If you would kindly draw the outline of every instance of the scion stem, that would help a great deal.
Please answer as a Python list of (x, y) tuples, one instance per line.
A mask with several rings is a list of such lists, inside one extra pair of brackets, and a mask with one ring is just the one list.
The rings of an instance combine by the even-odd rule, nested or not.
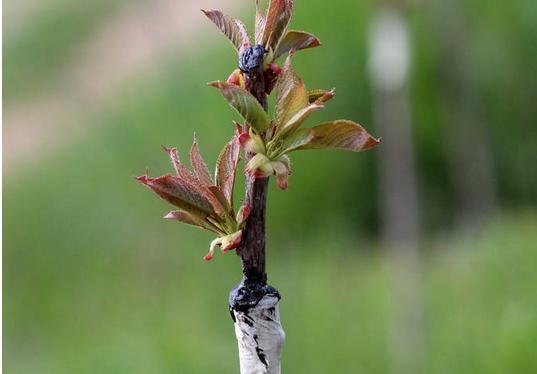
[[(243, 231), (243, 236), (236, 253), (241, 257), (244, 279), (250, 282), (265, 284), (267, 279), (265, 268), (265, 227), (266, 205), (268, 189), (268, 178), (256, 178), (246, 175), (246, 191), (245, 202), (251, 209), (250, 215)], [(263, 107), (265, 111), (268, 111), (268, 106), (263, 73), (263, 64), (259, 68), (251, 71), (245, 74), (245, 84), (246, 88), (258, 101)], [(253, 154), (247, 153), (245, 163), (250, 160)], [(248, 130), (245, 125), (244, 130)]]

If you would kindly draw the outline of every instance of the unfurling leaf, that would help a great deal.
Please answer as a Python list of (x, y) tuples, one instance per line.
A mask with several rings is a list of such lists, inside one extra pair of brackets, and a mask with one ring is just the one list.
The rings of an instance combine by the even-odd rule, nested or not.
[(162, 149), (168, 154), (171, 160), (177, 175), (179, 177), (186, 180), (191, 183), (196, 184), (196, 178), (192, 172), (186, 167), (182, 164), (180, 160), (178, 155), (177, 148), (173, 147), (174, 148), (169, 148), (163, 145), (162, 144)]
[(317, 89), (308, 91), (308, 99), (310, 103), (317, 102), (326, 102), (333, 98), (335, 95), (335, 88), (334, 88), (330, 90), (329, 91), (321, 89)]
[(258, 153), (265, 153), (265, 147), (264, 142), (262, 137), (254, 133), (250, 127), (249, 132), (241, 133), (238, 137), (240, 145), (244, 148), (246, 152), (257, 154)]
[(259, 0), (256, 0), (256, 8), (255, 29), (255, 43), (258, 44), (262, 44), (262, 40), (265, 27), (266, 19), (264, 15), (259, 7)]
[(282, 153), (287, 153), (297, 149), (305, 145), (311, 141), (314, 137), (314, 131), (309, 128), (304, 128), (298, 130), (287, 137), (286, 138), (284, 143), (283, 148), (284, 149)]
[(355, 152), (367, 150), (379, 144), (380, 140), (373, 137), (362, 127), (358, 124), (352, 121), (346, 120), (338, 120), (321, 124), (312, 128), (314, 136), (308, 143), (294, 149), (323, 149), (330, 148), (354, 151)]
[(269, 42), (275, 25), (278, 19), (282, 14), (285, 10), (286, 2), (285, 0), (270, 0), (267, 12), (265, 18), (265, 23), (261, 40), (260, 44), (264, 46), (268, 51), (269, 47)]
[(179, 208), (189, 212), (194, 215), (202, 217), (215, 213), (213, 206), (200, 190), (186, 181), (167, 173), (166, 175), (155, 178), (151, 178), (146, 175), (138, 177), (137, 180), (151, 189), (163, 199)]
[(317, 47), (321, 45), (320, 41), (315, 35), (302, 31), (288, 30), (280, 42), (274, 55), (274, 59), (286, 54), (293, 50), (296, 51), (311, 48)]
[(272, 167), (276, 176), (276, 181), (279, 188), (283, 190), (287, 189), (288, 185), (288, 178), (290, 174), (290, 165), (288, 156), (284, 155), (282, 158), (276, 161), (272, 161), (271, 164)]
[(259, 102), (254, 97), (254, 96), (243, 88), (218, 81), (208, 83), (210, 86), (218, 88), (224, 97), (233, 108), (237, 110), (248, 123), (252, 127), (259, 133), (267, 130), (270, 121), (267, 114)]
[(236, 20), (231, 17), (224, 14), (218, 10), (203, 10), (202, 8), (202, 12), (224, 33), (234, 46), (239, 54), (242, 49), (249, 47), (250, 44), (248, 35), (244, 26), (240, 21)]
[(171, 159), (177, 174), (178, 178), (183, 181), (187, 184), (192, 186), (198, 191), (209, 201), (210, 201), (214, 209), (218, 213), (224, 212), (224, 208), (222, 206), (212, 193), (207, 188), (208, 185), (202, 182), (198, 177), (198, 176), (191, 171), (181, 163), (176, 148), (169, 148), (162, 146), (163, 150), (169, 155)]
[(240, 87), (244, 87), (244, 78), (243, 74), (240, 69), (235, 69), (230, 75), (227, 80), (226, 82), (229, 84), (235, 85)]
[(205, 257), (204, 255), (204, 260), (209, 261), (213, 258), (216, 247), (220, 246), (222, 252), (226, 252), (230, 250), (238, 247), (241, 241), (242, 237), (242, 231), (240, 230), (231, 234), (221, 237), (217, 238), (211, 242), (209, 251)]
[(246, 205), (242, 205), (237, 214), (236, 218), (237, 224), (238, 222), (239, 227), (242, 227), (245, 223), (248, 218), (251, 211), (251, 210), (250, 206)]
[(276, 50), (278, 45), (288, 26), (293, 15), (294, 1), (292, 0), (271, 0), (267, 12), (265, 25), (261, 44), (264, 45), (267, 50)]
[(237, 166), (238, 166), (240, 151), (240, 145), (238, 141), (238, 135), (235, 135), (223, 148), (217, 160), (215, 175), (216, 183), (218, 188), (223, 194), (229, 203), (229, 207), (233, 207), (233, 190)]
[(174, 211), (171, 211), (166, 215), (162, 218), (170, 220), (174, 220), (188, 224), (203, 228), (206, 228), (203, 220), (190, 213), (189, 213), (185, 211), (178, 210)]
[(324, 107), (325, 106), (320, 103), (315, 102), (315, 103), (309, 105), (305, 107), (300, 110), (292, 117), (285, 123), (280, 126), (277, 130), (277, 136), (285, 136), (286, 134), (290, 134), (294, 132), (303, 122), (311, 113)]
[(273, 174), (273, 170), (270, 164), (270, 160), (263, 154), (259, 153), (254, 155), (246, 165), (246, 171), (252, 175), (259, 177), (267, 177)]
[(308, 95), (301, 78), (292, 71), (289, 56), (285, 64), (281, 74), (276, 84), (276, 97), (275, 114), (274, 112), (276, 126), (282, 126), (292, 118), (297, 113), (309, 104)]
[(213, 182), (209, 170), (200, 153), (197, 142), (196, 136), (194, 134), (194, 139), (191, 147), (190, 156), (191, 164), (197, 177), (201, 183), (207, 186), (213, 185)]

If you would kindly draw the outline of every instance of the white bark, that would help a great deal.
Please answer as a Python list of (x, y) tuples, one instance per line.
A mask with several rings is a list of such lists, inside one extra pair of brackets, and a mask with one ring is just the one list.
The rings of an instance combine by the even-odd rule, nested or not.
[(263, 297), (256, 306), (246, 311), (242, 311), (232, 310), (235, 320), (235, 331), (238, 343), (240, 363), (240, 374), (280, 374), (281, 370), (280, 365), (281, 350), (285, 339), (285, 334), (280, 323), (278, 304), (279, 298), (271, 293)]

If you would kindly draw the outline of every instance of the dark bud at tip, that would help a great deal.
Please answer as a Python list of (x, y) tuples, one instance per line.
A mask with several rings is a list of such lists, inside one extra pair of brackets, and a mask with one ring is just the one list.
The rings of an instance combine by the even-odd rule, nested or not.
[(263, 65), (264, 54), (266, 53), (265, 48), (261, 45), (258, 44), (247, 48), (240, 54), (239, 59), (238, 66), (240, 70), (247, 74), (250, 74), (261, 69)]

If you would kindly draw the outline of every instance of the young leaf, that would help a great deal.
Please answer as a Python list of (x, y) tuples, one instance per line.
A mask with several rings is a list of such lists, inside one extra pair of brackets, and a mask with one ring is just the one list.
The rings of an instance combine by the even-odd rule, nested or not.
[(198, 177), (181, 163), (176, 148), (169, 148), (162, 146), (163, 150), (170, 156), (178, 177), (182, 180), (189, 185), (194, 186), (206, 199), (210, 201), (214, 208), (217, 213), (220, 213), (224, 211), (224, 209), (217, 199), (214, 196), (207, 188), (207, 185), (202, 182)]
[(373, 137), (363, 128), (358, 124), (352, 121), (346, 120), (338, 120), (321, 124), (312, 128), (314, 136), (312, 140), (301, 146), (294, 149), (325, 149), (330, 148), (348, 150), (356, 152), (369, 149), (379, 144), (380, 140)]
[(138, 177), (137, 180), (151, 189), (163, 199), (179, 208), (199, 217), (205, 217), (215, 212), (212, 205), (203, 194), (203, 193), (185, 181), (171, 174), (167, 174), (156, 178), (151, 178), (146, 175)]
[(217, 160), (215, 175), (217, 186), (229, 203), (230, 206), (233, 207), (233, 190), (237, 166), (238, 166), (240, 150), (240, 145), (236, 134), (223, 148)]
[(286, 163), (283, 162), (279, 160), (275, 161), (272, 161), (271, 164), (272, 167), (276, 176), (276, 181), (279, 188), (283, 190), (287, 189), (288, 185), (288, 178), (290, 174), (290, 170), (287, 167)]
[(236, 220), (239, 227), (243, 227), (250, 214), (251, 210), (250, 206), (246, 205), (242, 205), (239, 210), (236, 216)]
[(265, 46), (267, 50), (276, 50), (281, 39), (287, 28), (293, 14), (294, 2), (293, 0), (271, 0), (268, 8), (264, 30), (261, 44)]
[(255, 43), (258, 44), (262, 44), (262, 40), (265, 27), (266, 19), (264, 15), (259, 7), (259, 0), (256, 0), (256, 8), (255, 29)]
[(317, 102), (323, 102), (323, 103), (330, 100), (331, 99), (335, 96), (335, 88), (334, 88), (329, 91), (321, 89), (317, 89), (308, 91), (308, 99), (310, 103)]
[(248, 123), (252, 127), (259, 133), (266, 131), (270, 121), (268, 116), (259, 102), (254, 97), (254, 96), (243, 88), (218, 81), (208, 83), (210, 86), (218, 88), (224, 97), (233, 108), (237, 110)]
[(312, 141), (315, 135), (313, 130), (309, 128), (304, 128), (298, 130), (287, 137), (286, 138), (283, 147), (283, 151), (280, 153), (287, 153), (299, 148), (303, 146)]
[(223, 192), (216, 186), (208, 186), (209, 189), (224, 208), (226, 212), (230, 212), (232, 211), (232, 207)]
[(209, 228), (204, 225), (204, 220), (196, 216), (185, 211), (179, 210), (174, 210), (176, 211), (171, 211), (166, 215), (162, 218), (170, 220), (174, 220), (195, 226), (202, 228)]
[(325, 106), (321, 103), (314, 102), (314, 103), (307, 106), (300, 110), (284, 124), (278, 128), (277, 136), (280, 137), (289, 134), (293, 133), (303, 122), (311, 113), (324, 107)]
[(294, 8), (294, 0), (285, 0), (285, 8), (281, 15), (278, 19), (274, 26), (274, 28), (271, 37), (270, 43), (270, 47), (273, 51), (277, 50), (280, 43), (288, 27), (292, 17)]
[[(276, 85), (276, 102), (274, 115), (276, 125), (280, 127), (290, 120), (293, 116), (309, 104), (308, 95), (306, 90), (302, 81), (292, 70), (290, 64), (290, 55), (286, 62)], [(279, 129), (278, 127), (277, 134)]]
[(258, 153), (254, 155), (246, 165), (246, 171), (252, 175), (255, 175), (257, 171), (258, 176), (262, 176), (265, 177), (269, 176), (273, 174), (273, 169), (270, 165), (270, 160), (263, 154)]
[(224, 14), (218, 10), (203, 10), (202, 8), (202, 12), (224, 33), (234, 46), (239, 54), (246, 44), (247, 48), (249, 44), (249, 39), (244, 26), (241, 22), (236, 20), (231, 17)]
[(191, 183), (195, 183), (196, 179), (195, 175), (182, 164), (179, 158), (178, 153), (176, 147), (170, 148), (162, 145), (161, 147), (169, 156), (176, 172), (179, 177), (186, 180)]
[(261, 45), (263, 45), (267, 50), (269, 46), (269, 40), (273, 31), (273, 29), (276, 23), (278, 18), (280, 17), (283, 12), (285, 8), (286, 2), (285, 0), (270, 0), (268, 8), (265, 19), (265, 23), (261, 40)]
[(287, 54), (292, 50), (297, 51), (299, 50), (317, 47), (321, 45), (320, 41), (317, 37), (312, 34), (302, 31), (288, 30), (280, 42), (274, 55), (274, 60), (281, 56)]
[(214, 184), (211, 177), (209, 170), (200, 153), (197, 142), (196, 136), (194, 134), (194, 139), (191, 148), (190, 152), (190, 156), (191, 164), (198, 179), (201, 183), (207, 186), (210, 186)]

